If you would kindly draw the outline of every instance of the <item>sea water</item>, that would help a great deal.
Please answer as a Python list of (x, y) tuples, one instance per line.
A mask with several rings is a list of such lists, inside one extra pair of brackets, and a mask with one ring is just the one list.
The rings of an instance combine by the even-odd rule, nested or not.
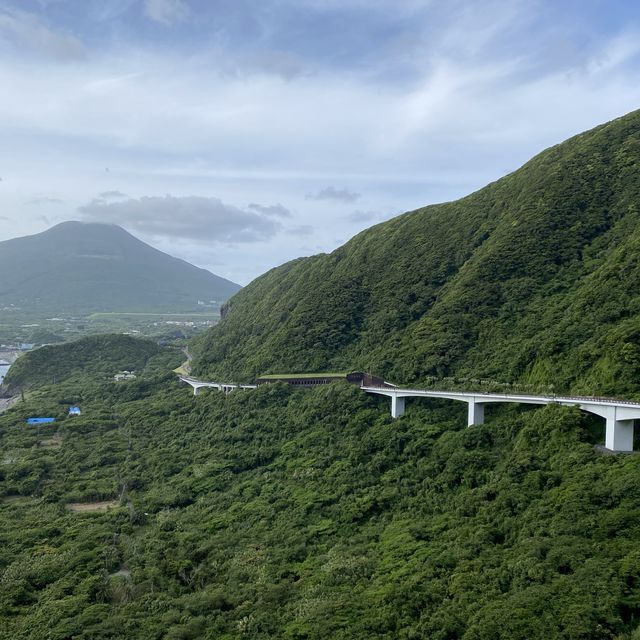
[(1, 385), (11, 365), (6, 361), (4, 360), (0, 360), (0, 383)]

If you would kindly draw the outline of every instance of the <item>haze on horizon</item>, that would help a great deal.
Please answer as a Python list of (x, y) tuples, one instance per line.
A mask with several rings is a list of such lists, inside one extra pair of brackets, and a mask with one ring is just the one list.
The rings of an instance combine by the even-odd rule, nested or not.
[(245, 0), (0, 0), (0, 207), (0, 240), (38, 232), (67, 219), (115, 223), (160, 249), (243, 285), (268, 269), (294, 257), (331, 250), (362, 229), (409, 209), (462, 196), (512, 171), (546, 146), (640, 107), (640, 6), (627, 0), (504, 0), (439, 2), (435, 0), (268, 0), (258, 3)]

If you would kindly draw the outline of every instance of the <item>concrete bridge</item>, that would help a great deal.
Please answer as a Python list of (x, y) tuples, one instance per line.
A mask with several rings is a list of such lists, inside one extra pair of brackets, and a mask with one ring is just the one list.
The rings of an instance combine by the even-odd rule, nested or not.
[(404, 412), (406, 398), (423, 397), (448, 399), (466, 402), (468, 406), (468, 426), (484, 424), (484, 408), (487, 403), (514, 403), (540, 405), (555, 403), (567, 406), (578, 406), (581, 410), (605, 418), (606, 424), (605, 447), (613, 451), (633, 451), (634, 420), (640, 419), (640, 403), (604, 398), (564, 396), (550, 396), (441, 391), (434, 391), (381, 387), (362, 387), (363, 391), (372, 394), (383, 395), (391, 398), (391, 416), (398, 419)]
[(194, 395), (198, 395), (202, 388), (214, 388), (227, 394), (237, 389), (254, 389), (258, 387), (255, 385), (239, 385), (230, 383), (210, 382), (202, 381), (192, 377), (180, 375), (179, 379), (192, 387), (194, 391)]
[[(611, 451), (624, 452), (633, 451), (634, 422), (640, 419), (640, 403), (607, 398), (572, 396), (552, 396), (517, 394), (511, 394), (405, 389), (387, 383), (386, 386), (363, 386), (359, 387), (367, 393), (391, 397), (391, 416), (398, 419), (404, 412), (406, 399), (423, 397), (447, 399), (465, 402), (468, 406), (467, 425), (480, 425), (484, 423), (484, 409), (486, 404), (495, 403), (513, 403), (537, 405), (544, 405), (555, 403), (567, 406), (576, 406), (584, 411), (604, 418), (606, 423), (605, 447)], [(192, 387), (196, 396), (204, 388), (214, 388), (227, 394), (237, 389), (255, 389), (258, 385), (240, 385), (229, 383), (201, 381), (190, 376), (180, 375), (179, 379)]]

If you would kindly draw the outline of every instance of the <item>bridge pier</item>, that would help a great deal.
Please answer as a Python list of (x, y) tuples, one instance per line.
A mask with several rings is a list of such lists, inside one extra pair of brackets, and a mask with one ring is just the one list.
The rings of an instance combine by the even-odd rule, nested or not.
[(480, 425), (484, 424), (484, 403), (476, 402), (475, 398), (467, 401), (468, 405), (468, 426), (476, 425)]
[(194, 386), (193, 385), (193, 389), (194, 395), (199, 395), (201, 388), (202, 387)]
[(606, 421), (605, 447), (614, 452), (632, 452), (635, 421), (640, 419), (640, 402), (626, 401), (617, 399), (579, 396), (550, 396), (519, 394), (485, 393), (453, 391), (439, 391), (433, 390), (379, 387), (361, 387), (367, 393), (391, 397), (391, 416), (396, 419), (404, 413), (406, 398), (415, 397), (441, 398), (466, 402), (468, 406), (468, 426), (485, 424), (484, 405), (490, 403), (518, 403), (532, 405), (545, 405), (554, 403), (566, 406), (578, 407), (583, 411), (599, 416)]
[(634, 423), (634, 419), (620, 420), (616, 420), (615, 416), (606, 418), (605, 448), (614, 451), (629, 452), (633, 451)]
[(405, 411), (405, 397), (398, 397), (395, 393), (391, 397), (391, 415), (393, 418), (397, 418), (403, 415)]

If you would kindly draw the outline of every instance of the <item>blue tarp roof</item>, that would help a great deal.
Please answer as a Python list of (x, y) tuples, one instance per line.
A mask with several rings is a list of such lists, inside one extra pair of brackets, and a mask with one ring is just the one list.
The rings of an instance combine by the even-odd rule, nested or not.
[(31, 425), (55, 422), (55, 418), (51, 417), (40, 417), (36, 418), (27, 418), (26, 423)]
[(73, 406), (69, 408), (69, 414), (72, 415), (79, 415), (81, 414), (81, 410), (80, 407), (76, 406)]

